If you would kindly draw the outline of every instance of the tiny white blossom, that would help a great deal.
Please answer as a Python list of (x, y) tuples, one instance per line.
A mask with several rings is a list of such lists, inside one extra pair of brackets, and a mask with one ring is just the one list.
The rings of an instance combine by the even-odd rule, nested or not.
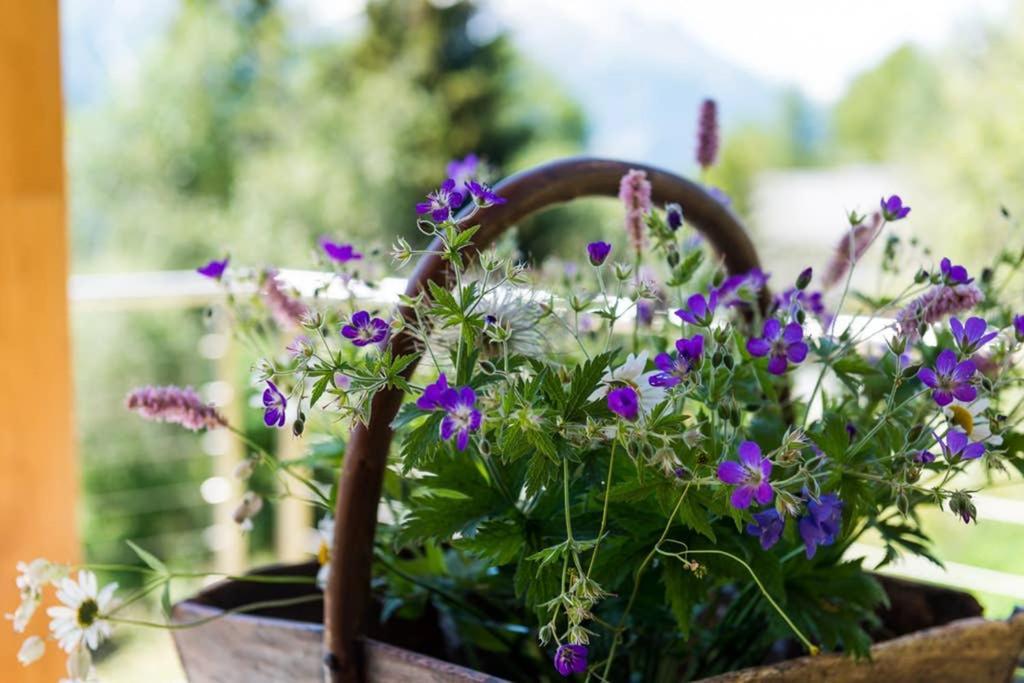
[(84, 644), (93, 650), (105, 639), (111, 636), (111, 625), (106, 618), (114, 604), (114, 593), (117, 587), (117, 583), (112, 583), (99, 590), (95, 574), (85, 569), (79, 572), (77, 581), (67, 578), (63, 579), (57, 592), (57, 597), (63, 605), (49, 608), (46, 613), (52, 618), (50, 629), (64, 651), (70, 654)]
[(19, 573), (16, 582), (21, 600), (14, 613), (7, 614), (6, 618), (12, 621), (14, 630), (20, 634), (24, 631), (42, 600), (42, 590), (48, 584), (56, 584), (68, 574), (68, 568), (64, 565), (54, 563), (42, 558), (38, 558), (28, 563), (20, 562), (16, 566)]

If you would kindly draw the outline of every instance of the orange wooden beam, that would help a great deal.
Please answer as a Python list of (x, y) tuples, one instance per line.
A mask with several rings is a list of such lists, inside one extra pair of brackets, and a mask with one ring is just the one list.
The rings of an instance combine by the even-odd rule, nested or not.
[[(18, 600), (14, 583), (16, 562), (42, 556), (61, 561), (77, 561), (79, 550), (75, 517), (78, 479), (73, 449), (72, 392), (67, 293), (68, 245), (65, 217), (62, 104), (57, 0), (0, 0), (0, 530), (0, 612), (12, 612)], [(22, 638), (12, 633), (9, 622), (0, 622), (0, 681), (55, 681), (64, 671), (64, 657), (52, 641), (43, 660), (25, 669), (15, 660)], [(43, 635), (48, 621), (45, 613), (37, 613), (28, 632)]]

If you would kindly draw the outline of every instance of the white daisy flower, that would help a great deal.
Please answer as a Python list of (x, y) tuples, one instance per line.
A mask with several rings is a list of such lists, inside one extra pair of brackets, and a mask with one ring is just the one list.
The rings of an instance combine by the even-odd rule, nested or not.
[(318, 524), (317, 533), (318, 539), (317, 560), (320, 566), (317, 574), (316, 581), (317, 585), (321, 590), (325, 590), (330, 573), (330, 551), (332, 546), (334, 533), (334, 521), (332, 517), (324, 517)]
[(593, 401), (603, 398), (614, 388), (624, 386), (630, 386), (637, 392), (641, 412), (650, 413), (666, 396), (665, 388), (651, 386), (649, 379), (659, 371), (644, 372), (648, 358), (647, 350), (638, 355), (630, 354), (622, 365), (615, 369), (606, 371), (598, 387), (590, 396), (588, 400)]
[(995, 447), (1002, 445), (1003, 441), (1002, 436), (993, 434), (989, 419), (986, 414), (989, 404), (988, 398), (981, 398), (972, 403), (967, 403), (960, 401), (955, 401), (942, 409), (948, 420), (964, 431), (973, 442), (982, 442)]
[(52, 618), (50, 629), (62, 649), (70, 654), (84, 644), (93, 650), (105, 639), (111, 636), (111, 625), (106, 619), (115, 602), (114, 593), (118, 587), (116, 583), (109, 584), (99, 591), (96, 576), (92, 571), (83, 570), (78, 573), (78, 581), (66, 577), (61, 582), (56, 596), (63, 605), (48, 608), (47, 613)]
[(7, 619), (12, 620), (14, 630), (19, 633), (24, 631), (42, 600), (42, 590), (48, 584), (55, 584), (68, 575), (68, 568), (64, 565), (57, 564), (42, 558), (38, 558), (28, 563), (20, 562), (16, 566), (19, 574), (16, 580), (16, 584), (19, 590), (21, 601), (15, 612), (5, 615)]
[(17, 659), (23, 666), (27, 666), (41, 658), (45, 651), (45, 641), (38, 636), (31, 636), (24, 641), (17, 655)]

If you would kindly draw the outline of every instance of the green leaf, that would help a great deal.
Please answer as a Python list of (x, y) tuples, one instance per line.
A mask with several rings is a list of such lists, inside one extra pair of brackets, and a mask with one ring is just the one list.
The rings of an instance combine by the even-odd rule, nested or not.
[(312, 408), (322, 396), (331, 380), (331, 375), (325, 374), (317, 380), (312, 389), (310, 400), (310, 407)]
[(667, 558), (663, 561), (661, 576), (665, 589), (665, 595), (670, 609), (683, 639), (690, 638), (692, 609), (701, 592), (700, 582), (692, 572), (685, 570), (680, 562), (672, 558)]
[(172, 606), (170, 592), (170, 582), (169, 580), (164, 583), (161, 595), (161, 608), (166, 618), (170, 619), (172, 610)]
[(569, 391), (565, 403), (564, 413), (567, 420), (572, 420), (578, 418), (578, 414), (596, 388), (611, 360), (615, 355), (616, 351), (610, 351), (599, 355), (574, 368), (572, 374)]
[(454, 541), (453, 545), (491, 563), (496, 566), (505, 565), (517, 559), (522, 553), (524, 546), (523, 528), (519, 521), (507, 519), (492, 519), (479, 524), (475, 536), (467, 536)]
[(126, 542), (139, 558), (144, 563), (154, 571), (163, 574), (168, 574), (168, 570), (165, 564), (152, 554), (140, 547), (130, 540), (126, 540)]

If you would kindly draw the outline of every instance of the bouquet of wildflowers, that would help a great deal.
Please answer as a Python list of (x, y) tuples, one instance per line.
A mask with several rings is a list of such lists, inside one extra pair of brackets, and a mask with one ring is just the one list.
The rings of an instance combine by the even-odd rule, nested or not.
[[(371, 398), (382, 388), (397, 387), (413, 397), (397, 415), (375, 552), (381, 621), (416, 617), (429, 607), (452, 626), (466, 660), (525, 681), (581, 674), (597, 680), (680, 680), (761, 662), (782, 643), (866, 655), (884, 592), (860, 560), (847, 557), (851, 545), (868, 533), (884, 542), (886, 563), (905, 552), (931, 557), (918, 512), (936, 506), (969, 523), (976, 517), (971, 495), (994, 475), (1024, 470), (1021, 377), (1015, 366), (1024, 338), (1024, 316), (1015, 315), (1000, 298), (1024, 262), (1024, 253), (1005, 251), (977, 278), (947, 257), (934, 263), (899, 232), (911, 209), (893, 194), (867, 214), (851, 213), (848, 230), (825, 265), (803, 270), (795, 281), (773, 283), (764, 271), (727, 274), (687, 222), (684, 206), (653, 206), (646, 173), (632, 170), (620, 182), (625, 224), (619, 239), (576, 246), (585, 267), (531, 267), (506, 243), (476, 254), (473, 228), (462, 229), (454, 214), (466, 202), (484, 206), (506, 201), (482, 181), (475, 157), (451, 166), (448, 179), (417, 208), (419, 227), (450, 265), (451, 281), (398, 301), (412, 313), (399, 317), (363, 301), (380, 272), (356, 247), (325, 238), (320, 244), (328, 272), (303, 300), (272, 270), (248, 271), (215, 260), (198, 271), (225, 284), (240, 337), (270, 351), (254, 366), (266, 426), (311, 441), (309, 457), (280, 461), (188, 389), (143, 388), (130, 394), (127, 407), (146, 418), (177, 423), (191, 430), (232, 429), (251, 444), (251, 455), (237, 471), (242, 482), (265, 468), (320, 511), (319, 585), (328, 579), (339, 442), (351, 424), (368, 422)], [(69, 656), (70, 677), (86, 678), (90, 652), (122, 621), (124, 608), (152, 591), (161, 591), (183, 574), (136, 546), (148, 580), (137, 594), (118, 597), (112, 584), (99, 590), (95, 575), (39, 560), (23, 566), (14, 629), (23, 631), (47, 586), (55, 586), (62, 606), (51, 608), (51, 635)], [(884, 242), (883, 268), (903, 282), (896, 292), (854, 293), (849, 286), (856, 263), (878, 241)], [(714, 106), (704, 108), (698, 160), (709, 167), (715, 156)], [(240, 500), (235, 519), (244, 530), (261, 511), (264, 493), (251, 489)], [(427, 253), (400, 239), (390, 254), (399, 269)], [(413, 354), (395, 355), (386, 342), (401, 330), (418, 340)], [(44, 641), (33, 636), (21, 651), (25, 663), (41, 655)], [(855, 301), (858, 315), (841, 315)]]

